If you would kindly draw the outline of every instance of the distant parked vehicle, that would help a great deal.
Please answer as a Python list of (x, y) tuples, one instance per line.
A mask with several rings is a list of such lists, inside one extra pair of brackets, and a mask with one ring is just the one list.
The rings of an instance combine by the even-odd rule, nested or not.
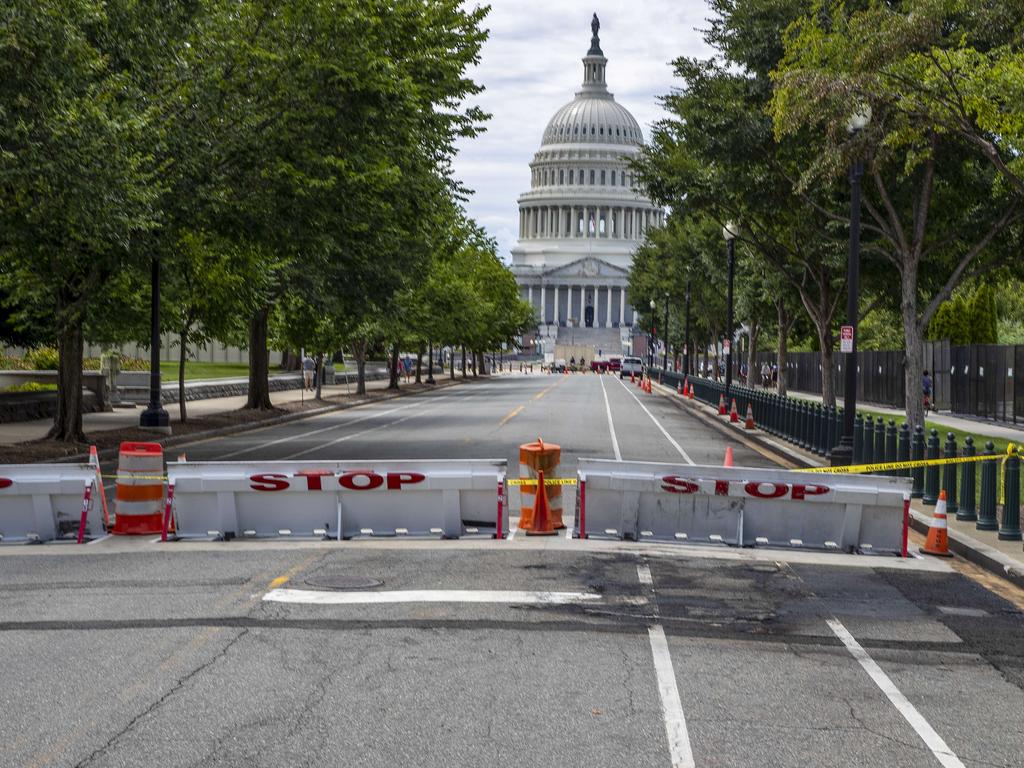
[(626, 357), (622, 359), (620, 370), (620, 378), (624, 378), (627, 375), (641, 375), (643, 371), (643, 361), (638, 357)]

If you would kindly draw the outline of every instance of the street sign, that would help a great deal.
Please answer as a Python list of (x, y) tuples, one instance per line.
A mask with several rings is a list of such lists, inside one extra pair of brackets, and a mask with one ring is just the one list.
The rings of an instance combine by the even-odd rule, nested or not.
[(847, 325), (841, 326), (841, 342), (840, 351), (843, 353), (853, 353), (854, 331), (853, 326)]

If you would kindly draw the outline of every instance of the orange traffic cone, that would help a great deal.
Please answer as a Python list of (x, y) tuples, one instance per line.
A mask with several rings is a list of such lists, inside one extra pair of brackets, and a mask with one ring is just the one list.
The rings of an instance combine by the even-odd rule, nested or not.
[(753, 412), (751, 403), (748, 403), (747, 413), (744, 425), (744, 429), (751, 430), (755, 429), (755, 424)]
[(932, 520), (927, 535), (925, 546), (920, 548), (921, 553), (945, 557), (953, 557), (948, 548), (947, 513), (947, 496), (946, 491), (942, 490), (934, 510)]
[(694, 387), (691, 383), (689, 386), (689, 391), (688, 398), (692, 400), (695, 396), (694, 389)]
[(738, 423), (739, 421), (736, 399), (732, 398), (730, 411), (729, 415), (731, 423)]
[(726, 404), (724, 396), (724, 393), (720, 393), (720, 397), (718, 409), (718, 415), (726, 415), (727, 411), (726, 408)]
[(635, 376), (634, 372), (631, 371), (631, 374), (630, 383), (633, 384), (635, 383)]
[(648, 377), (646, 389), (647, 394), (648, 393), (652, 393), (652, 381), (651, 377)]
[(534, 506), (532, 524), (526, 531), (526, 535), (555, 535), (556, 532), (548, 503), (543, 471), (538, 469), (536, 501)]
[(723, 463), (723, 467), (734, 467), (734, 459), (733, 450), (732, 446), (727, 446)]

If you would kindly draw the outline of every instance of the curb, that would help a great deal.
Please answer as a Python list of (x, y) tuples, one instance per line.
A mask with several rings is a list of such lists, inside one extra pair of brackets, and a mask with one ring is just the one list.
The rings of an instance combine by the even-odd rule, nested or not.
[[(989, 572), (1001, 577), (1021, 588), (1024, 588), (1024, 567), (998, 550), (962, 532), (947, 528), (947, 532), (949, 549), (967, 560)], [(926, 534), (931, 520), (930, 516), (911, 508), (910, 526), (917, 532)]]
[[(255, 422), (227, 426), (168, 438), (161, 443), (164, 449), (184, 446), (211, 438), (271, 427), (328, 413), (345, 410), (374, 402), (384, 402), (399, 398), (418, 395), (427, 390), (418, 390), (414, 392), (400, 392), (377, 398), (367, 398), (357, 401), (327, 406), (313, 410), (286, 414), (281, 416)], [(89, 459), (89, 453), (82, 453), (53, 460), (53, 463), (81, 463)], [(109, 448), (98, 452), (98, 459), (103, 460), (112, 459), (118, 456), (118, 448)], [(472, 381), (457, 379), (453, 382), (447, 381), (433, 385), (434, 390), (455, 386)]]
[[(720, 433), (734, 439), (787, 469), (797, 469), (824, 466), (824, 463), (799, 454), (758, 432), (740, 431), (718, 420), (717, 414), (713, 415), (703, 410), (710, 407), (695, 399), (692, 407), (687, 399), (680, 403), (674, 390), (670, 390), (663, 385), (655, 385), (659, 390), (659, 394), (668, 398), (673, 405), (715, 429)], [(948, 528), (949, 548), (966, 560), (1024, 589), (1024, 566), (993, 547), (967, 534)], [(931, 517), (911, 508), (910, 525), (917, 532), (927, 534)]]

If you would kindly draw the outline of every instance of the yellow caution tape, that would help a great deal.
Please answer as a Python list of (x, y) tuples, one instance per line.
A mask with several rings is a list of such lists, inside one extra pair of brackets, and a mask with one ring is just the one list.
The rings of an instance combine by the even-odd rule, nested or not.
[[(544, 482), (545, 486), (552, 485), (574, 485), (578, 482), (576, 478), (545, 478)], [(506, 481), (509, 486), (537, 486), (537, 479), (527, 479), (510, 479)]]
[(1008, 446), (1007, 454), (998, 454), (910, 461), (876, 463), (834, 467), (819, 467), (795, 470), (800, 472), (838, 474), (862, 474), (874, 472), (921, 468), (923, 467), (997, 460), (1004, 461), (1015, 453), (1015, 446), (1011, 442)]

